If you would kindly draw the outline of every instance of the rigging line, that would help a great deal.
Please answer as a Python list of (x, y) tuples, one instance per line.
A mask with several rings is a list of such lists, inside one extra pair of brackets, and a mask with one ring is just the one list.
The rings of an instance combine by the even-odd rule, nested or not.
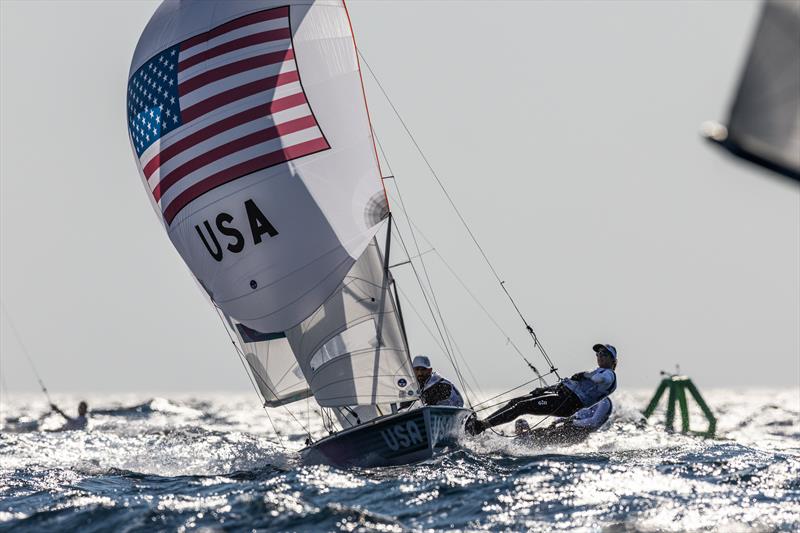
[(553, 373), (560, 379), (560, 375), (558, 374), (557, 370), (542, 344), (539, 340), (537, 335), (530, 324), (527, 321), (523, 315), (512, 297), (505, 286), (505, 281), (501, 281), (500, 284), (503, 290), (509, 299), (525, 325), (526, 329), (532, 338), (535, 346), (539, 349), (542, 355), (549, 366), (549, 370)]
[[(500, 393), (479, 403), (475, 407), (479, 406), (492, 401), (505, 395), (516, 390), (524, 387), (534, 382), (539, 380), (539, 378), (534, 378), (517, 386)], [(545, 377), (552, 373), (547, 373), (542, 376)], [(482, 408), (482, 410), (486, 408)]]
[(409, 219), (407, 223), (413, 224), (418, 233), (427, 243), (454, 277), (490, 320), (524, 361), (538, 375), (540, 375), (539, 371), (534, 367), (493, 316), (472, 291), (455, 270), (447, 261), (421, 229)]
[[(424, 286), (417, 271), (416, 267), (412, 261), (410, 264), (422, 292), (424, 298), (440, 336), (445, 346), (444, 350), (448, 357), (455, 371), (459, 381), (466, 394), (468, 386), (461, 372), (452, 349), (452, 345), (448, 350), (446, 337), (443, 333), (432, 307)], [(401, 244), (407, 256), (410, 255), (400, 232), (396, 230)], [(429, 284), (432, 296), (433, 292), (432, 286), (430, 286), (430, 279), (427, 275), (427, 270), (425, 269), (424, 260), (420, 259)], [(439, 319), (442, 323), (444, 327), (444, 321), (440, 311), (439, 312)], [(471, 401), (468, 395), (467, 398), (466, 396), (467, 402), (471, 406)], [(403, 206), (404, 211), (408, 217), (408, 215)], [(398, 196), (400, 196), (399, 189), (398, 190)], [(401, 198), (401, 206), (402, 204), (402, 196)], [(407, 300), (411, 301), (406, 297)]]
[[(461, 371), (456, 362), (455, 352), (453, 346), (453, 340), (446, 326), (441, 307), (438, 302), (426, 263), (412, 228), (412, 236), (419, 260), (428, 285), (433, 306), (436, 310), (444, 332), (445, 343), (449, 345), (449, 352), (455, 369), (463, 386), (466, 384)], [(405, 207), (399, 187), (395, 179), (395, 187), (401, 202), (401, 207), (408, 220), (410, 221), (409, 215)], [(410, 256), (404, 246), (407, 256)], [(396, 234), (400, 235), (399, 228)], [(415, 269), (412, 261), (412, 269)], [(467, 403), (471, 405), (469, 398)]]
[[(383, 87), (369, 63), (364, 56), (360, 49), (357, 49), (358, 55), (363, 61), (373, 78), (409, 137), (431, 173), (475, 245), (497, 281), (503, 288), (506, 294), (510, 299), (510, 295), (504, 286), (504, 282), (499, 275), (483, 249), (438, 175), (435, 171), (394, 104)], [(548, 362), (550, 358), (548, 357), (532, 328), (519, 309), (515, 302), (512, 301), (514, 307), (532, 338), (536, 347), (540, 349)], [(550, 370), (556, 370), (550, 361)], [(390, 168), (390, 174), (394, 175)]]
[[(398, 193), (399, 202), (403, 211), (406, 216), (406, 221), (413, 235), (415, 230), (427, 243), (431, 248), (419, 256), (426, 254), (431, 251), (435, 252), (438, 257), (456, 279), (506, 339), (512, 346), (528, 367), (536, 374), (542, 385), (547, 385), (538, 369), (527, 358), (480, 301), (444, 257), (436, 248), (432, 242), (411, 219), (405, 207), (398, 185), (395, 180), (395, 186)], [(551, 372), (547, 374), (552, 374), (554, 369), (551, 361), (543, 347), (538, 341), (531, 327), (529, 331), (534, 337), (535, 345), (537, 345), (545, 360), (551, 368)], [(382, 145), (378, 136), (373, 129), (373, 136), (378, 141), (378, 145), (387, 163), (387, 167), (391, 170), (389, 163)], [(516, 305), (506, 290), (507, 295), (516, 309)], [(501, 283), (501, 285), (505, 292), (505, 286)], [(413, 259), (409, 257), (409, 262)]]
[(309, 428), (311, 427), (310, 416), (310, 396), (306, 396), (306, 409), (307, 427)]
[(408, 260), (393, 264), (389, 265), (389, 269), (393, 269), (397, 267), (402, 266), (406, 264), (411, 263), (413, 259), (417, 259), (424, 255), (437, 251), (433, 248), (421, 253), (420, 255), (408, 257)]
[[(483, 397), (483, 392), (475, 375), (467, 359), (458, 345), (448, 326), (444, 321), (443, 317), (440, 316), (441, 323), (446, 333), (450, 337), (453, 348), (453, 357), (449, 358), (457, 374), (458, 378), (462, 385), (471, 397)], [(474, 385), (470, 385), (468, 381), (464, 378), (463, 373), (457, 363), (458, 358), (454, 356), (459, 356), (471, 377)], [(398, 228), (397, 234), (401, 244), (404, 244)], [(424, 324), (424, 321), (415, 308), (414, 310), (418, 317)], [(409, 260), (408, 263), (412, 265), (412, 270), (414, 267), (413, 262)], [(424, 287), (420, 284), (420, 289), (424, 291)], [(441, 349), (443, 345), (437, 343)], [(468, 398), (468, 402), (471, 404)]]
[(29, 364), (39, 384), (41, 389), (45, 395), (49, 404), (53, 403), (46, 387), (39, 373), (31, 356), (22, 340), (22, 338), (15, 326), (7, 309), (3, 301), (0, 299), (0, 306), (5, 314), (8, 324)]
[[(8, 407), (3, 407), (10, 405), (9, 390), (8, 386), (5, 380), (5, 375), (0, 368), (0, 413), (8, 413)], [(4, 414), (0, 414), (0, 420), (5, 420)], [(5, 402), (3, 401), (3, 397), (5, 397)]]
[(373, 78), (392, 109), (425, 163), (459, 218), (497, 280), (499, 283), (501, 279), (474, 235), (446, 189), (405, 122), (369, 64), (359, 48), (358, 54), (364, 62)]
[[(446, 347), (449, 343), (449, 349), (445, 350), (448, 356), (459, 380), (466, 393), (467, 391), (466, 381), (457, 363), (453, 350), (453, 343), (446, 329), (444, 335), (437, 321), (436, 316), (429, 302), (423, 285), (413, 262), (411, 262), (412, 269), (414, 273), (438, 330)], [(415, 234), (413, 226), (409, 223), (409, 227), (416, 250), (418, 256), (429, 287), (434, 306), (439, 315), (439, 320), (444, 327), (444, 321), (442, 313), (435, 295), (428, 271)], [(374, 129), (375, 128), (371, 128), (373, 138), (377, 141), (389, 171), (394, 174), (387, 156), (379, 139)], [(401, 209), (409, 222), (410, 220), (397, 180), (393, 180), (400, 200)], [(407, 257), (411, 256), (398, 228), (396, 231)], [(467, 403), (471, 406), (471, 399), (467, 397)]]
[[(413, 225), (422, 238), (426, 241), (431, 248), (428, 252), (435, 252), (438, 257), (473, 300), (496, 327), (527, 365), (536, 375), (542, 385), (547, 385), (538, 369), (530, 362), (500, 325), (489, 312), (488, 310), (471, 290), (438, 250), (434, 247), (432, 242), (425, 235), (417, 225), (408, 217), (408, 213), (406, 211), (407, 223)], [(467, 367), (467, 369), (477, 385), (478, 382), (466, 358), (458, 347), (453, 336), (453, 342), (458, 349), (459, 354)], [(381, 152), (384, 153), (382, 147), (379, 141), (379, 146), (381, 146)], [(402, 198), (399, 203), (403, 205)], [(409, 263), (414, 258), (409, 258)], [(402, 243), (402, 237), (398, 234)], [(482, 391), (480, 396), (483, 397)], [(480, 392), (480, 385), (478, 389)]]
[[(433, 245), (433, 244), (421, 230), (414, 224), (417, 230), (422, 237), (433, 248), (431, 248), (457, 281), (495, 326), (498, 330), (505, 338), (508, 344), (510, 344), (531, 370), (541, 379), (542, 375), (538, 370), (525, 356), (519, 348), (482, 303), (463, 280), (456, 272), (452, 266), (448, 263), (444, 257)], [(414, 223), (409, 220), (409, 223)]]
[[(443, 343), (445, 343), (444, 346), (439, 345), (447, 355), (454, 367), (454, 368), (458, 374), (458, 369), (451, 352), (452, 347), (448, 348), (444, 336), (437, 320), (429, 299), (423, 283), (416, 268), (416, 266), (410, 258), (411, 257), (404, 239), (397, 224), (394, 225), (395, 232), (406, 255), (409, 259), (408, 263), (409, 263), (415, 276), (417, 283), (422, 291), (423, 297), (427, 305)], [(421, 316), (418, 314), (419, 319), (424, 322)], [(408, 215), (404, 208), (403, 209), (407, 217)], [(401, 206), (402, 204), (402, 197), (401, 199)], [(405, 298), (410, 301), (408, 297)], [(424, 262), (423, 264), (423, 270), (424, 268)]]
[[(433, 288), (424, 259), (422, 259), (423, 255), (414, 231), (414, 227), (410, 222), (410, 216), (404, 202), (397, 180), (395, 178), (394, 182), (402, 210), (405, 215), (414, 244), (415, 249), (427, 281), (435, 307), (439, 315), (439, 320), (444, 324), (443, 317), (434, 293)], [(372, 134), (378, 145), (385, 162), (390, 173), (394, 175), (390, 162), (381, 142), (374, 128), (371, 127)], [(414, 266), (410, 253), (409, 253), (399, 228), (396, 231), (404, 250), (414, 270), (417, 281), (425, 294), (424, 288)], [(449, 348), (448, 355), (453, 360), (451, 353), (453, 349), (451, 340)], [(449, 339), (442, 335), (446, 347)], [(455, 364), (454, 367), (457, 373), (461, 373)], [(432, 316), (436, 322), (436, 317), (431, 309)], [(388, 190), (385, 190), (388, 196)]]
[[(246, 367), (245, 363), (242, 359), (241, 353), (229, 331), (221, 314), (221, 310), (215, 305), (215, 309), (219, 317), (223, 324), (223, 326), (236, 350), (237, 357), (242, 365), (245, 372), (259, 399), (263, 399)], [(274, 432), (278, 438), (276, 442), (285, 450), (286, 448), (280, 438), (281, 434), (278, 430), (265, 404), (260, 402), (263, 409), (272, 427)]]
[[(425, 329), (439, 348), (446, 353), (447, 351), (440, 341), (441, 339), (441, 334), (438, 338), (429, 327), (427, 323), (423, 318), (421, 314), (412, 301), (401, 287), (398, 284), (397, 287), (400, 293), (406, 300), (409, 306), (419, 319)], [(460, 380), (463, 388), (466, 390), (468, 389), (473, 392), (471, 387), (465, 380)]]
[(436, 249), (436, 254), (449, 271), (475, 302), (498, 330), (505, 338), (507, 343), (511, 345), (516, 353), (522, 358), (524, 362), (534, 373), (537, 377), (536, 379), (540, 380), (542, 384), (546, 385), (542, 375), (536, 367), (522, 352), (516, 344), (500, 325), (494, 317), (490, 314), (488, 310), (479, 300), (469, 288), (462, 279), (440, 253)]
[[(431, 242), (409, 217), (408, 212), (404, 210), (406, 217), (406, 221), (412, 232), (415, 228), (422, 237), (427, 241), (431, 248), (427, 253), (431, 251), (435, 252), (441, 260), (466, 291), (484, 312), (514, 348), (527, 365), (536, 375), (543, 385), (547, 385), (538, 370), (523, 354), (488, 311), (456, 273), (454, 269), (447, 263), (441, 253), (435, 248)], [(480, 395), (479, 397), (484, 397), (484, 394), (474, 373), (467, 359), (457, 344), (454, 337), (445, 323), (442, 318), (443, 325), (447, 333), (451, 338), (457, 352), (460, 356), (473, 380)], [(403, 209), (405, 208), (399, 188), (395, 183), (400, 201), (399, 202)], [(377, 140), (382, 153), (386, 159), (385, 153), (377, 135), (373, 132), (374, 137)], [(403, 245), (407, 255), (409, 255), (403, 241), (403, 240), (398, 228), (398, 236)], [(413, 258), (409, 257), (408, 263), (412, 263)], [(387, 166), (389, 166), (388, 159), (387, 160)]]
[(479, 393), (476, 397), (483, 398), (485, 395), (480, 385), (479, 381), (476, 377), (473, 371), (456, 340), (455, 336), (449, 331), (449, 327), (445, 323), (444, 325), (445, 331), (451, 336), (456, 353), (460, 356), (465, 366), (475, 385), (474, 389)]
[[(261, 394), (249, 371), (248, 370), (244, 358), (244, 354), (236, 343), (222, 315), (222, 311), (218, 306), (214, 306), (226, 332), (228, 335), (248, 378), (258, 397), (264, 400), (262, 406), (277, 436), (281, 435), (274, 423), (265, 404), (266, 400)], [(303, 430), (310, 438), (312, 435), (308, 429), (285, 405), (281, 405), (290, 416)], [(262, 379), (264, 384), (277, 399), (278, 396), (275, 391)]]

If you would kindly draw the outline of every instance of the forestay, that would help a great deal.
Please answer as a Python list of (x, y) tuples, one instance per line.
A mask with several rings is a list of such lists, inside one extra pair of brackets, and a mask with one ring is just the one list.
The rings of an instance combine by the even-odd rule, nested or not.
[[(391, 275), (384, 267), (384, 259), (374, 238), (339, 286), (312, 315), (297, 326), (286, 331), (287, 338), (318, 403), (324, 407), (333, 407), (363, 405), (389, 404), (412, 399), (418, 392), (397, 307), (391, 292)], [(360, 420), (377, 415), (381, 411), (359, 411)]]
[[(284, 332), (307, 318), (329, 298), (367, 246), (388, 212), (361, 86), (354, 43), (346, 11), (340, 1), (259, 0), (216, 2), (184, 0), (163, 2), (147, 25), (135, 50), (129, 73), (127, 108), (129, 137), (140, 174), (152, 203), (177, 251), (212, 299), (226, 315), (258, 332)], [(370, 394), (378, 398), (385, 391), (378, 385)], [(356, 396), (361, 401), (364, 397), (361, 383)]]

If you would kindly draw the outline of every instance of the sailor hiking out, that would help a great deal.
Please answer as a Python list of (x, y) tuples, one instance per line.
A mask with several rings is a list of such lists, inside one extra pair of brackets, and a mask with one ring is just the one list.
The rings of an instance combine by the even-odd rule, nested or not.
[[(412, 364), (414, 372), (420, 387), (420, 398), (423, 405), (430, 406), (436, 405), (443, 406), (464, 407), (464, 401), (460, 393), (453, 383), (433, 371), (430, 358), (423, 355), (419, 355), (413, 358)], [(413, 404), (413, 401), (401, 403), (401, 408), (406, 408)]]
[(476, 420), (468, 425), (467, 431), (477, 435), (489, 428), (509, 422), (524, 414), (539, 415), (553, 415), (561, 417), (570, 417), (582, 409), (591, 407), (613, 393), (616, 388), (616, 376), (617, 352), (614, 346), (607, 344), (596, 344), (592, 347), (596, 355), (598, 368), (590, 372), (579, 372), (555, 385), (548, 387), (535, 389), (530, 394), (513, 399), (504, 406), (483, 420)]

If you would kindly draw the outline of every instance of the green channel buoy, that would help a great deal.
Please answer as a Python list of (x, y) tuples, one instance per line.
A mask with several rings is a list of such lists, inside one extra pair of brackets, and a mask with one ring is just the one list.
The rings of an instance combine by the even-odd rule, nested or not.
[[(665, 391), (669, 390), (665, 424), (668, 431), (674, 431), (674, 421), (677, 402), (680, 409), (681, 417), (681, 433), (686, 434), (688, 433), (705, 437), (713, 437), (716, 429), (716, 419), (691, 379), (682, 375), (667, 375), (661, 382), (643, 414), (646, 419), (652, 415)], [(690, 431), (689, 413), (686, 395), (687, 389), (700, 408), (708, 422), (708, 429), (704, 431)]]

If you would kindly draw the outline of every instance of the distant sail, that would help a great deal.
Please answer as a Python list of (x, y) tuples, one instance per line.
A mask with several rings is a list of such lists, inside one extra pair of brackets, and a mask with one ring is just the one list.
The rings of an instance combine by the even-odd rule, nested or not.
[(704, 132), (708, 137), (738, 156), (794, 179), (800, 181), (800, 2), (767, 0), (764, 5), (759, 24), (729, 117), (727, 125), (708, 123), (704, 126)]
[[(396, 304), (391, 292), (389, 272), (384, 270), (383, 257), (374, 239), (336, 290), (317, 311), (299, 325), (286, 331), (286, 335), (317, 401), (322, 407), (334, 407), (364, 405), (385, 405), (388, 411), (390, 404), (412, 399), (418, 387), (414, 375)], [(360, 418), (377, 416), (379, 411), (360, 411)]]
[(331, 295), (369, 243), (388, 212), (362, 90), (353, 38), (345, 9), (341, 1), (265, 0), (214, 2), (183, 0), (163, 2), (149, 22), (136, 48), (130, 68), (127, 100), (128, 132), (138, 168), (149, 197), (174, 246), (214, 302), (232, 319), (260, 332), (286, 331), (311, 315)]
[(251, 329), (240, 323), (231, 322), (241, 349), (249, 366), (256, 385), (265, 400), (265, 405), (274, 407), (290, 403), (307, 398), (312, 394), (286, 338), (284, 333), (262, 333)]

